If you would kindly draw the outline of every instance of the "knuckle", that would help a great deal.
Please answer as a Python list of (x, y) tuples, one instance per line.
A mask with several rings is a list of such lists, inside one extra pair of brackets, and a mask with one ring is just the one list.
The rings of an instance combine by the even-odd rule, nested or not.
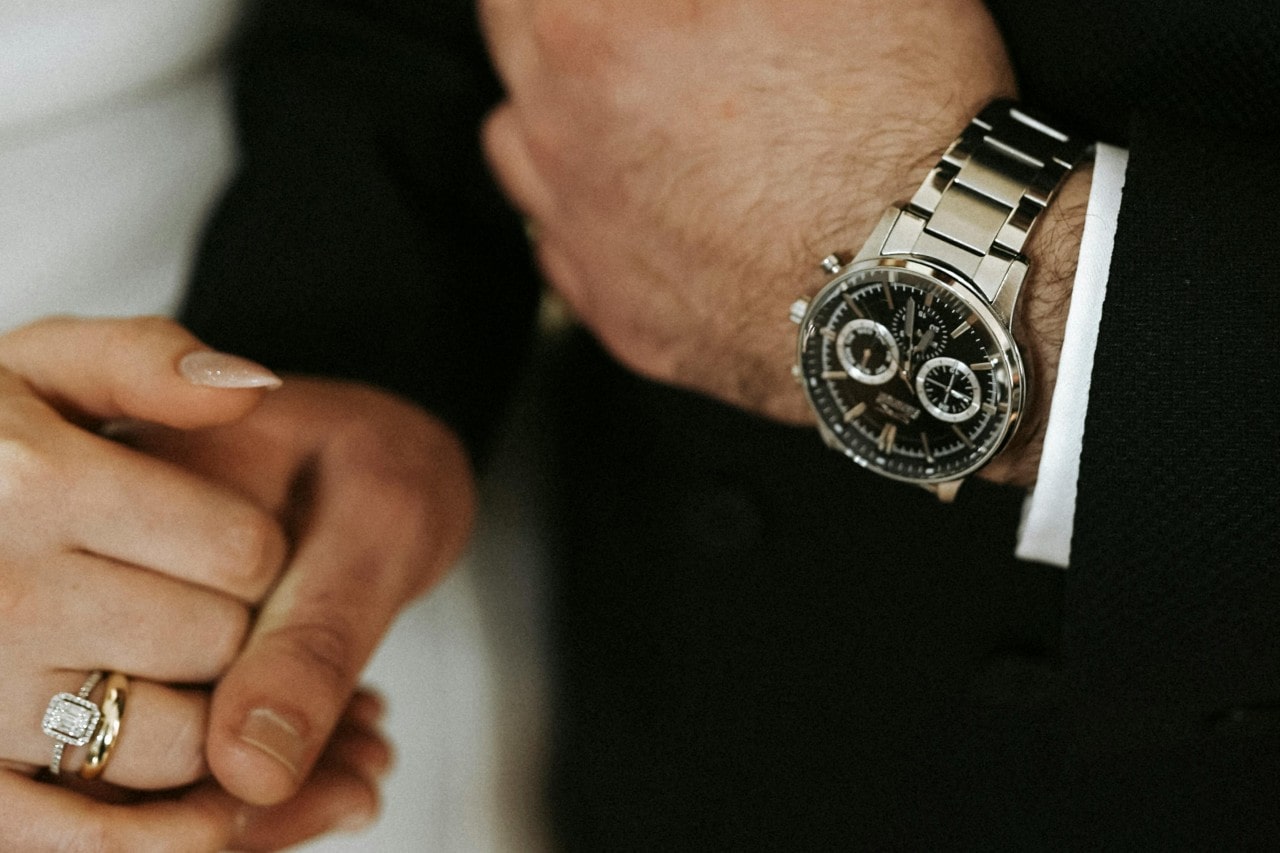
[(13, 648), (10, 644), (28, 636), (31, 630), (39, 624), (43, 611), (34, 605), (34, 597), (32, 587), (21, 574), (16, 575), (7, 572), (0, 579), (0, 637), (7, 638), (3, 646), (7, 648)]
[(308, 692), (327, 691), (330, 699), (346, 696), (356, 676), (356, 661), (353, 653), (352, 630), (343, 617), (330, 613), (323, 618), (292, 623), (275, 630), (272, 638), (279, 651), (300, 665), (314, 683), (307, 683)]
[(282, 565), (286, 548), (284, 535), (278, 523), (266, 513), (252, 509), (226, 522), (221, 529), (220, 553), (217, 560), (219, 573), (229, 581), (245, 587), (245, 591), (255, 598), (263, 592), (275, 578)]
[[(0, 426), (0, 506), (8, 516), (33, 512), (39, 506), (41, 495), (65, 494), (66, 481), (56, 453), (47, 443), (29, 435)], [(3, 420), (21, 419), (33, 414), (43, 414), (30, 411), (33, 406), (44, 406), (33, 398), (13, 401), (4, 406)]]
[(184, 333), (181, 326), (176, 321), (165, 317), (148, 315), (103, 321), (109, 323), (104, 338), (104, 346), (112, 350), (130, 350), (161, 339), (166, 339)]
[(599, 67), (604, 56), (606, 30), (600, 24), (602, 16), (595, 14), (591, 4), (558, 0), (540, 0), (533, 3), (530, 12), (530, 32), (541, 55), (552, 67), (568, 72), (582, 74)]
[(97, 821), (84, 821), (71, 828), (54, 849), (61, 853), (114, 853), (122, 848), (107, 825)]
[(204, 670), (196, 674), (203, 680), (216, 680), (228, 670), (240, 652), (250, 629), (251, 616), (245, 607), (227, 600), (218, 608), (219, 612), (211, 613), (208, 619), (202, 620), (203, 626), (199, 636), (192, 636), (193, 648), (200, 648)]
[(173, 742), (174, 746), (166, 757), (167, 774), (175, 787), (193, 783), (207, 775), (208, 769), (204, 754), (204, 745), (208, 722), (207, 706), (204, 713), (189, 715), (175, 735)]
[(628, 323), (602, 325), (599, 331), (601, 340), (607, 350), (624, 365), (641, 376), (657, 382), (680, 382), (686, 378), (678, 375), (677, 367), (679, 359), (675, 348), (665, 341), (649, 335), (646, 331)]

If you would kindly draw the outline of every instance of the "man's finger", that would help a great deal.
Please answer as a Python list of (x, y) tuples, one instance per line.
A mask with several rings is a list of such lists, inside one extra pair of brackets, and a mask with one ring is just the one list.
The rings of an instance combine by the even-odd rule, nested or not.
[(532, 73), (537, 65), (537, 50), (527, 23), (530, 16), (530, 0), (478, 0), (478, 17), (496, 70), (500, 78), (509, 91)]
[[(365, 662), (404, 603), (429, 585), (459, 553), (469, 531), (474, 498), (470, 469), (460, 445), (444, 427), (417, 414), (388, 440), (379, 421), (339, 434), (321, 457), (299, 545), (279, 585), (266, 600), (244, 651), (215, 689), (209, 744), (209, 765), (226, 789), (250, 803), (271, 804), (290, 797), (314, 763), (348, 701)], [(411, 429), (422, 429), (423, 441), (397, 442)]]
[(245, 827), (235, 840), (239, 849), (272, 850), (293, 845), (307, 838), (329, 831), (359, 831), (375, 819), (380, 808), (378, 783), (390, 765), (390, 748), (374, 724), (361, 719), (366, 694), (357, 694), (303, 788), (296, 796), (278, 806), (247, 810)]
[(51, 318), (19, 329), (0, 338), (0, 365), (19, 375), (43, 397), (64, 411), (99, 419), (133, 418), (184, 428), (208, 426), (236, 421), (257, 404), (265, 390), (280, 385), (280, 380), (264, 368), (246, 360), (211, 351), (181, 326), (162, 317), (121, 319)]
[(517, 111), (509, 100), (495, 108), (486, 119), (482, 129), (482, 142), (487, 161), (501, 187), (518, 209), (539, 227), (543, 227), (556, 209), (556, 198), (553, 189), (541, 176), (533, 157)]

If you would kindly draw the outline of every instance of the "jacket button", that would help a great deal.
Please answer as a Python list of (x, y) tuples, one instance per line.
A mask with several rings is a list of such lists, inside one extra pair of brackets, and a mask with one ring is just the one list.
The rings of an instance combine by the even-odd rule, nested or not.
[(1031, 651), (1006, 649), (990, 654), (969, 682), (968, 691), (971, 700), (983, 705), (1029, 707), (1041, 705), (1053, 697), (1059, 690), (1059, 674), (1053, 662), (1045, 656)]
[(704, 549), (715, 552), (743, 550), (753, 545), (761, 535), (763, 521), (760, 512), (751, 500), (739, 490), (725, 485), (719, 485), (691, 491), (683, 515), (691, 540)]

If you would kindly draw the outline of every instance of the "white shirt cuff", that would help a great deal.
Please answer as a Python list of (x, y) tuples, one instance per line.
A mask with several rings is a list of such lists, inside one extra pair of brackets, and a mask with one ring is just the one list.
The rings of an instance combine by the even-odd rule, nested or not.
[(1036, 485), (1026, 500), (1015, 553), (1018, 558), (1066, 568), (1069, 564), (1077, 491), (1077, 481), (1094, 354), (1105, 295), (1128, 156), (1127, 150), (1099, 143), (1097, 150), (1079, 257)]

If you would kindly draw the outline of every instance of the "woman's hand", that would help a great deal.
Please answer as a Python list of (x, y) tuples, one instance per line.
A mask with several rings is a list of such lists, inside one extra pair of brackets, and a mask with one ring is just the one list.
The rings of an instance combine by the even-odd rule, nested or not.
[[(209, 780), (204, 758), (209, 699), (205, 685), (224, 673), (250, 634), (252, 607), (276, 583), (288, 548), (283, 527), (256, 499), (268, 492), (272, 509), (282, 510), (298, 472), (281, 465), (258, 468), (257, 495), (217, 484), (97, 434), (104, 425), (119, 436), (129, 432), (121, 424), (143, 422), (187, 431), (233, 423), (254, 409), (278, 379), (256, 365), (208, 350), (170, 321), (148, 318), (128, 321), (49, 320), (0, 337), (0, 661), (7, 687), (0, 695), (0, 838), (25, 850), (164, 850), (277, 849), (323, 832), (372, 820), (377, 804), (377, 780), (389, 762), (389, 750), (375, 728), (380, 704), (364, 693), (337, 709), (326, 730), (335, 732), (306, 778), (293, 781), (296, 796), (271, 810), (245, 806)], [(62, 760), (61, 786), (30, 778), (49, 763), (54, 742), (41, 732), (40, 716), (54, 693), (73, 692), (91, 670), (119, 671), (133, 681), (120, 736), (100, 784), (76, 779), (82, 751), (68, 748)], [(253, 467), (256, 457), (229, 443), (228, 455)], [(192, 783), (192, 788), (148, 795), (131, 794), (124, 789), (171, 789)], [(225, 472), (236, 466), (208, 454), (207, 467)]]
[[(277, 380), (258, 367), (210, 352), (172, 322), (152, 318), (126, 321), (50, 320), (0, 337), (0, 660), (7, 684), (0, 694), (0, 762), (29, 773), (49, 764), (54, 742), (41, 731), (40, 716), (53, 694), (76, 691), (91, 670), (119, 671), (133, 681), (122, 737), (102, 778), (130, 788), (157, 789), (192, 783), (206, 775), (203, 749), (208, 699), (202, 688), (227, 669), (243, 642), (250, 623), (249, 605), (259, 600), (279, 574), (286, 551), (285, 535), (274, 517), (241, 494), (129, 449), (92, 431), (105, 422), (126, 417), (190, 428), (229, 422), (245, 416)], [(62, 762), (70, 772), (79, 767), (81, 750), (68, 748)], [(252, 386), (214, 388), (195, 383), (211, 381)], [(181, 372), (194, 364), (196, 382)]]

